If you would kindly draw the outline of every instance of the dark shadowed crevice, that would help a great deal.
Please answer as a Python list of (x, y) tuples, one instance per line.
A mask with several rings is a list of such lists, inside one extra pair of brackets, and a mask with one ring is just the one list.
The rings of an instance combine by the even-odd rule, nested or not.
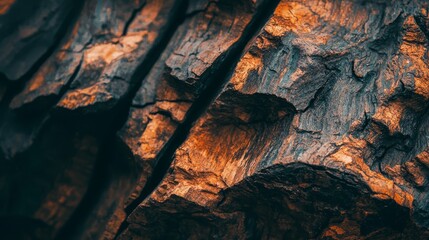
[[(186, 139), (190, 130), (197, 119), (206, 111), (208, 107), (215, 99), (219, 94), (228, 80), (245, 49), (246, 45), (256, 36), (268, 20), (272, 15), (279, 1), (265, 1), (258, 8), (254, 17), (244, 31), (243, 36), (239, 39), (237, 43), (226, 55), (223, 62), (214, 70), (214, 74), (208, 77), (206, 86), (200, 93), (198, 98), (194, 102), (188, 112), (186, 118), (183, 123), (179, 125), (177, 129), (164, 148), (160, 153), (159, 160), (141, 193), (132, 203), (127, 206), (126, 211), (127, 215), (131, 214), (133, 210), (155, 190), (162, 180), (170, 167), (175, 151)], [(124, 221), (119, 230), (117, 236), (118, 236), (128, 227), (128, 222)]]
[(138, 8), (134, 9), (134, 10), (131, 15), (131, 16), (125, 24), (123, 31), (122, 36), (125, 36), (128, 32), (129, 27), (136, 17), (139, 12), (143, 9), (146, 4), (146, 2), (143, 2)]
[(53, 43), (47, 50), (34, 64), (21, 78), (14, 81), (9, 81), (8, 88), (6, 92), (4, 97), (1, 102), (6, 106), (10, 103), (14, 96), (20, 92), (24, 88), (25, 84), (39, 69), (48, 58), (52, 55), (59, 45), (66, 34), (72, 27), (77, 20), (80, 14), (79, 13), (83, 6), (84, 0), (76, 0), (71, 9), (64, 20), (60, 25), (57, 32), (54, 37)]
[[(343, 6), (334, 1), (329, 5), (273, 0), (245, 0), (233, 3), (223, 0), (170, 0), (164, 5), (157, 1), (131, 1), (123, 6), (97, 0), (89, 2), (106, 12), (106, 21), (81, 3), (75, 10), (68, 8), (54, 26), (59, 27), (79, 15), (79, 11), (91, 14), (81, 23), (89, 28), (77, 32), (76, 44), (81, 45), (80, 37), (100, 27), (100, 38), (80, 54), (71, 54), (73, 69), (54, 68), (44, 73), (45, 67), (63, 61), (53, 57), (67, 38), (56, 34), (71, 30), (72, 25), (50, 32), (48, 43), (23, 71), (11, 71), (25, 76), (8, 78), (0, 72), (0, 160), (5, 163), (0, 189), (4, 189), (4, 216), (0, 216), (0, 230), (7, 239), (48, 239), (140, 239), (242, 239), (346, 239), (429, 239), (428, 230), (424, 236), (415, 224), (428, 225), (429, 153), (425, 129), (428, 106), (422, 105), (429, 96), (429, 88), (424, 81), (426, 77), (429, 33), (426, 3), (420, 16), (416, 9), (419, 1), (401, 1), (391, 5), (376, 1), (361, 5), (352, 1)], [(40, 77), (49, 89), (57, 83), (49, 77), (67, 72), (68, 82), (62, 81), (61, 88), (14, 109), (13, 102), (17, 94), (33, 98), (24, 90)], [(115, 59), (100, 57), (109, 52), (110, 43)], [(85, 60), (90, 53), (99, 58), (96, 62)]]
[[(25, 104), (23, 105), (18, 108), (14, 109), (14, 111), (22, 115), (29, 115), (42, 112), (49, 112), (52, 108), (54, 106), (60, 101), (62, 96), (66, 93), (72, 83), (77, 76), (81, 68), (83, 61), (83, 57), (76, 67), (74, 71), (68, 80), (63, 87), (59, 90), (58, 94), (52, 94), (42, 97), (36, 98), (30, 102), (32, 103), (27, 105)], [(14, 103), (12, 102), (11, 106)]]
[[(270, 238), (275, 239), (348, 239), (347, 235), (363, 235), (365, 239), (395, 239), (400, 236), (404, 239), (423, 239), (423, 231), (410, 220), (410, 210), (390, 200), (382, 200), (371, 197), (371, 191), (364, 181), (352, 175), (334, 169), (297, 162), (286, 165), (276, 165), (266, 168), (222, 192), (223, 200), (217, 207), (224, 213), (241, 212), (246, 214), (246, 220), (250, 217), (254, 223), (244, 227), (249, 238), (260, 239)], [(337, 238), (330, 238), (326, 234), (332, 226), (342, 226), (350, 232), (344, 232)], [(313, 187), (299, 187), (304, 184), (309, 184)], [(310, 219), (311, 224), (302, 224)], [(383, 238), (371, 237), (375, 235)]]
[(424, 21), (423, 17), (419, 16), (414, 16), (414, 18), (417, 24), (428, 40), (429, 40), (429, 30), (426, 26), (424, 22)]
[(55, 239), (74, 239), (78, 237), (85, 228), (84, 224), (86, 220), (92, 212), (93, 209), (99, 200), (99, 196), (101, 196), (108, 186), (108, 180), (109, 176), (107, 175), (108, 169), (111, 164), (111, 160), (108, 155), (109, 151), (106, 150), (113, 146), (111, 145), (109, 140), (101, 149), (101, 154), (97, 158), (88, 188), (84, 197), (81, 202), (67, 221), (55, 237)]
[[(22, 91), (27, 81), (33, 77), (33, 76), (54, 52), (59, 46), (63, 39), (71, 29), (79, 16), (83, 6), (83, 1), (79, 0), (75, 2), (75, 3), (59, 26), (58, 30), (54, 36), (52, 43), (46, 51), (21, 78), (14, 80), (8, 79), (4, 73), (0, 73), (0, 84), (4, 84), (5, 88), (0, 100), (0, 129), (10, 127), (10, 123), (15, 124), (18, 122), (23, 122), (30, 123), (30, 125), (21, 127), (23, 128), (32, 128), (30, 121), (37, 125), (40, 121), (39, 120), (46, 117), (47, 111), (35, 111), (30, 117), (17, 115), (16, 112), (8, 107), (15, 95)], [(0, 149), (0, 161), (7, 157), (4, 155), (7, 154)], [(10, 116), (17, 119), (11, 121)], [(25, 142), (29, 139), (26, 139), (22, 141)], [(6, 133), (3, 137), (6, 139)], [(0, 133), (1, 136), (4, 133)]]
[[(175, 6), (174, 14), (170, 14), (167, 26), (159, 40), (149, 52), (146, 57), (137, 68), (131, 78), (129, 91), (126, 95), (112, 110), (100, 115), (92, 116), (87, 116), (85, 124), (90, 127), (95, 127), (98, 136), (104, 139), (100, 154), (97, 159), (95, 169), (88, 188), (84, 197), (81, 202), (67, 222), (60, 230), (55, 238), (60, 239), (70, 239), (75, 238), (80, 235), (85, 227), (84, 225), (86, 221), (91, 215), (97, 204), (101, 201), (100, 196), (109, 189), (112, 178), (109, 174), (109, 168), (116, 164), (114, 157), (111, 153), (117, 144), (115, 134), (124, 124), (127, 119), (131, 104), (133, 99), (141, 85), (143, 80), (152, 68), (163, 52), (178, 27), (184, 21), (187, 5), (187, 1), (179, 1)], [(94, 124), (107, 122), (102, 119), (108, 119), (107, 124), (95, 125)], [(73, 115), (72, 119), (77, 120)], [(130, 19), (135, 19), (133, 15)], [(56, 113), (61, 115), (61, 112)], [(145, 6), (143, 5), (139, 10)]]
[[(8, 107), (14, 97), (22, 91), (27, 81), (31, 79), (33, 76), (54, 52), (59, 46), (66, 33), (70, 31), (76, 21), (83, 6), (83, 1), (77, 0), (65, 18), (60, 24), (58, 30), (54, 36), (51, 46), (47, 50), (33, 65), (23, 76), (15, 81), (8, 79), (4, 73), (0, 73), (0, 84), (4, 84), (5, 90), (1, 93), (0, 100), (0, 129), (7, 127), (9, 115), (15, 115), (15, 112)], [(22, 116), (16, 116), (26, 122), (37, 119), (45, 118), (47, 111), (34, 111), (30, 117)], [(0, 159), (5, 158), (5, 153), (0, 149)], [(16, 124), (16, 119), (11, 122)], [(39, 120), (35, 120), (36, 124)]]

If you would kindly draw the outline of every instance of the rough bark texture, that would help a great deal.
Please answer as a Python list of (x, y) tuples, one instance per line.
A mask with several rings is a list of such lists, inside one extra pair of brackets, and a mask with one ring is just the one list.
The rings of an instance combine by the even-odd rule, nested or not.
[(212, 0), (185, 1), (163, 0), (124, 0), (48, 1), (13, 0), (0, 2), (0, 171), (0, 236), (9, 239), (332, 239), (429, 239), (429, 3), (417, 0), (390, 1), (282, 0)]

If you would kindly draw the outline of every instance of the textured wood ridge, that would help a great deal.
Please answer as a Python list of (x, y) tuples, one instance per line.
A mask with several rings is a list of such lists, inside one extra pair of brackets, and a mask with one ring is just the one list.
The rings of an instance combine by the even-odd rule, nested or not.
[(0, 238), (11, 239), (429, 239), (429, 4), (425, 1), (253, 0), (217, 1), (131, 0), (39, 1), (14, 0), (0, 2), (0, 170)]

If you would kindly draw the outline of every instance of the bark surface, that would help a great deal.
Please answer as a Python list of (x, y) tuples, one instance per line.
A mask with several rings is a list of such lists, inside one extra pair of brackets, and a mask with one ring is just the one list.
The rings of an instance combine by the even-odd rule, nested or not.
[(158, 0), (50, 1), (10, 0), (0, 4), (0, 237), (15, 239), (429, 239), (429, 3), (417, 0), (390, 1), (282, 0), (202, 0), (190, 1)]

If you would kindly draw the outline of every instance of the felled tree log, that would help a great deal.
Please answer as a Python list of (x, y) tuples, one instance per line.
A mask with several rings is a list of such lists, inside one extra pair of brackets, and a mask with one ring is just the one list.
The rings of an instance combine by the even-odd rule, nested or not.
[(14, 29), (2, 32), (0, 49), (5, 52), (0, 63), (0, 159), (2, 166), (0, 181), (1, 202), (0, 225), (5, 237), (51, 239), (326, 239), (429, 239), (429, 117), (429, 5), (424, 1), (287, 1), (209, 0), (189, 1), (105, 1), (87, 0), (70, 9), (67, 4), (43, 2), (32, 14), (22, 18), (33, 3), (23, 0), (0, 2), (0, 29)]

